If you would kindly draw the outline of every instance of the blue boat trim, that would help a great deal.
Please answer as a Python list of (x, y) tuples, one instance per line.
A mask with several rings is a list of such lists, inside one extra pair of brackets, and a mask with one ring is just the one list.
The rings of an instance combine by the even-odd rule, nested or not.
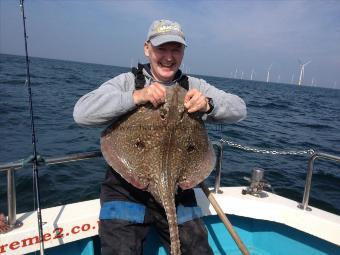
[(100, 216), (98, 217), (102, 220), (108, 220), (117, 219), (129, 221), (135, 223), (144, 223), (145, 207), (143, 205), (136, 203), (124, 201), (110, 201), (103, 203), (103, 204), (100, 211)]
[[(233, 215), (228, 215), (228, 217), (239, 236), (252, 255), (286, 255), (290, 254), (313, 255), (322, 255), (339, 254), (340, 248), (335, 244), (326, 241), (288, 226), (280, 223)], [(208, 233), (208, 238), (209, 244), (215, 255), (240, 255), (242, 254), (226, 228), (217, 215), (210, 215), (202, 218)], [(162, 243), (156, 230), (153, 227), (147, 237), (143, 255), (153, 254), (158, 255), (167, 255), (166, 249)]]

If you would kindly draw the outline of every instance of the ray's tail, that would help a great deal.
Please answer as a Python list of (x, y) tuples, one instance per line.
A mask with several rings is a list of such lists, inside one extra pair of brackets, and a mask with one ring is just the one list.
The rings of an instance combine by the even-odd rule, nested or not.
[(179, 233), (177, 221), (177, 216), (176, 211), (175, 200), (173, 196), (173, 194), (169, 194), (169, 199), (166, 199), (163, 203), (168, 222), (169, 228), (171, 247), (171, 255), (181, 255), (180, 244)]

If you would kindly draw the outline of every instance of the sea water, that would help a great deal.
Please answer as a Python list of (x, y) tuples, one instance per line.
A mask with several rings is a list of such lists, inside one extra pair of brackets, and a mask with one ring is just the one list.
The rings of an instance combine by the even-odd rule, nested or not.
[[(248, 113), (247, 118), (239, 123), (228, 125), (207, 125), (211, 140), (217, 141), (222, 138), (242, 145), (270, 151), (276, 150), (285, 151), (291, 150), (302, 151), (310, 149), (340, 156), (340, 90), (255, 81), (233, 79), (198, 75), (192, 75), (203, 79), (228, 93), (237, 94), (246, 101)], [(94, 89), (107, 80), (123, 72), (127, 72), (130, 68), (37, 58), (31, 58), (30, 65), (34, 115), (38, 153), (44, 158), (60, 156), (88, 151), (99, 150), (99, 136), (104, 127), (81, 127), (75, 123), (72, 116), (74, 104), (84, 94)], [(24, 56), (0, 55), (0, 164), (27, 158), (32, 154), (32, 141), (27, 86), (25, 86), (26, 70)], [(304, 188), (309, 155), (299, 156), (287, 156), (255, 153), (238, 149), (225, 145), (221, 186), (233, 186), (248, 185), (243, 176), (249, 176), (254, 166), (265, 169), (265, 177), (276, 193), (301, 202)], [(100, 184), (104, 177), (106, 165), (102, 158), (64, 164), (39, 167), (39, 179), (41, 203), (42, 208), (97, 198), (100, 191)], [(316, 160), (312, 184), (310, 204), (317, 207), (340, 214), (340, 164), (321, 160)], [(27, 167), (16, 172), (17, 210), (21, 212), (34, 209), (32, 169)], [(0, 211), (7, 212), (6, 181), (6, 173), (0, 173)], [(212, 185), (214, 180), (214, 172), (207, 180)]]

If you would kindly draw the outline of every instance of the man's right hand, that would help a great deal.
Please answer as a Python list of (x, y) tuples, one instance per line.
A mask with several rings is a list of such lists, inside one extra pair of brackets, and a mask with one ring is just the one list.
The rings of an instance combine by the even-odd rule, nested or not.
[(155, 108), (161, 104), (165, 102), (166, 94), (166, 90), (165, 86), (159, 83), (155, 82), (150, 85), (139, 90), (135, 90), (133, 93), (133, 99), (135, 104), (138, 105), (142, 105), (148, 103), (146, 102), (151, 102), (152, 104)]

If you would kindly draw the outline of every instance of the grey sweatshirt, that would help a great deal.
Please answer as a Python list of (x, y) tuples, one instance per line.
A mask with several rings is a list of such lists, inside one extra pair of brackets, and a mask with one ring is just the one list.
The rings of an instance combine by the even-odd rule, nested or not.
[[(74, 108), (73, 116), (76, 123), (86, 126), (92, 126), (107, 125), (115, 121), (122, 115), (138, 107), (134, 103), (132, 94), (135, 89), (135, 76), (130, 72), (127, 73), (123, 73), (109, 80), (96, 89), (81, 97), (77, 102)], [(246, 106), (244, 101), (238, 96), (220, 90), (209, 84), (205, 81), (194, 77), (188, 76), (189, 85), (189, 89), (196, 88), (204, 95), (213, 99), (214, 105), (213, 111), (208, 114), (203, 114), (203, 119), (209, 122), (214, 122), (233, 123), (241, 120), (246, 117)], [(154, 81), (152, 77), (144, 68), (143, 70), (146, 80), (145, 86), (147, 86)]]

